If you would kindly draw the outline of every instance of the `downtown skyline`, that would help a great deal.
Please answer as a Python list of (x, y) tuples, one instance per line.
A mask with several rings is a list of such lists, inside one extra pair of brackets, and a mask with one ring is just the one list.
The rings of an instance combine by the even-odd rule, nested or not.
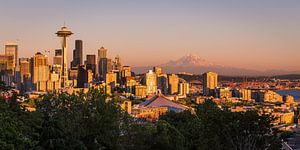
[(300, 0), (186, 0), (87, 0), (53, 0), (49, 1), (35, 0), (2, 0), (0, 7), (0, 149), (102, 149), (125, 150), (211, 150), (239, 150), (262, 149), (283, 150), (300, 149), (300, 65), (299, 61), (300, 51), (300, 14)]
[[(300, 33), (297, 29), (299, 25), (299, 11), (296, 6), (300, 2), (292, 1), (286, 3), (277, 1), (269, 4), (270, 1), (261, 2), (257, 1), (242, 3), (237, 1), (223, 2), (198, 2), (182, 3), (178, 1), (173, 3), (169, 1), (152, 3), (131, 1), (127, 3), (119, 1), (118, 3), (100, 2), (92, 2), (82, 5), (78, 0), (71, 3), (55, 1), (47, 2), (30, 1), (26, 2), (12, 0), (14, 1), (1, 2), (1, 17), (3, 21), (0, 40), (1, 45), (0, 49), (3, 53), (5, 41), (14, 41), (18, 39), (20, 57), (30, 57), (39, 51), (50, 50), (49, 59), (54, 55), (54, 49), (60, 48), (60, 42), (54, 33), (64, 22), (74, 32), (74, 36), (70, 38), (68, 50), (68, 65), (72, 58), (72, 52), (74, 48), (74, 41), (78, 39), (83, 40), (83, 55), (96, 54), (101, 45), (108, 49), (110, 57), (120, 56), (123, 63), (132, 66), (151, 66), (163, 64), (171, 60), (176, 60), (182, 56), (190, 53), (198, 55), (211, 62), (227, 66), (259, 70), (278, 69), (293, 71), (298, 71), (300, 67), (297, 59), (300, 54), (298, 41)], [(5, 13), (12, 7), (18, 8), (16, 12)], [(65, 9), (65, 5), (69, 5), (71, 9)]]

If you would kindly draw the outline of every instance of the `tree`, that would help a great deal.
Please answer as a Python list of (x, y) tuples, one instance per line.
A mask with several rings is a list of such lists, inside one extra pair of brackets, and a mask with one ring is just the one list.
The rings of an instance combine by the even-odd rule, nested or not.
[(119, 149), (119, 141), (120, 137), (122, 120), (127, 116), (123, 113), (114, 100), (110, 101), (106, 101), (106, 96), (95, 90), (93, 90), (86, 94), (80, 93), (77, 95), (74, 94), (70, 95), (65, 93), (59, 94), (52, 93), (44, 96), (43, 100), (38, 103), (38, 111), (44, 114), (44, 119), (41, 136), (41, 140), (39, 144), (40, 148), (46, 148), (51, 147), (55, 149)]
[(173, 150), (181, 150), (185, 149), (185, 140), (183, 135), (174, 127), (167, 122), (162, 120), (156, 123), (156, 129), (152, 136), (152, 138), (151, 149), (156, 150), (162, 150), (166, 149)]
[(9, 91), (8, 90), (12, 89), (12, 87), (7, 85), (6, 85), (4, 81), (0, 80), (0, 93), (5, 92)]
[(37, 143), (39, 139), (38, 129), (41, 122), (38, 115), (37, 114), (33, 112), (33, 113), (25, 111), (25, 109), (20, 106), (16, 99), (18, 97), (15, 95), (13, 95), (10, 101), (6, 102), (5, 100), (0, 98), (0, 148), (5, 149), (30, 149), (34, 148)]
[(254, 111), (242, 112), (237, 113), (220, 109), (213, 101), (208, 101), (196, 107), (194, 111), (188, 110), (180, 112), (170, 112), (163, 116), (155, 123), (149, 122), (132, 117), (121, 109), (117, 104), (117, 99), (108, 100), (106, 96), (101, 92), (97, 90), (91, 90), (87, 93), (68, 94), (66, 93), (49, 93), (43, 96), (41, 100), (37, 100), (35, 105), (37, 110), (33, 112), (26, 111), (23, 104), (21, 106), (17, 100), (17, 95), (13, 95), (10, 101), (6, 102), (3, 98), (0, 98), (0, 149), (83, 149), (109, 149), (116, 150), (120, 149), (133, 150), (138, 149), (147, 150), (172, 149), (170, 150), (199, 149), (210, 149), (214, 150), (223, 149), (243, 150), (252, 149), (280, 149), (280, 143), (276, 130), (272, 129), (271, 123), (275, 118), (268, 115), (260, 114)]
[(166, 121), (172, 125), (184, 136), (185, 140), (186, 147), (189, 149), (232, 149), (236, 150), (259, 149), (280, 149), (281, 145), (276, 131), (272, 129), (271, 122), (275, 119), (271, 116), (263, 114), (259, 114), (255, 111), (241, 112), (232, 112), (225, 110), (221, 110), (216, 104), (211, 101), (207, 101), (197, 107), (195, 113), (189, 111), (185, 111), (178, 113), (171, 112), (159, 118)]

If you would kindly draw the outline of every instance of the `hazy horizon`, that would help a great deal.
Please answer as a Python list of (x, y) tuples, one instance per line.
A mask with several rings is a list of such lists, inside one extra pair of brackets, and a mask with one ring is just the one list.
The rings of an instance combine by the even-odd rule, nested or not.
[(1, 20), (0, 37), (0, 51), (4, 54), (4, 44), (8, 41), (17, 41), (19, 48), (19, 57), (30, 57), (39, 51), (50, 50), (49, 58), (52, 63), (53, 50), (60, 48), (60, 39), (54, 34), (65, 22), (69, 29), (74, 33), (69, 40), (68, 57), (68, 63), (72, 58), (72, 52), (74, 48), (74, 40), (79, 39), (83, 40), (83, 54), (97, 54), (97, 50), (102, 46), (108, 49), (108, 56), (112, 58), (119, 54), (124, 65), (137, 66), (151, 66), (163, 64), (171, 60), (175, 60), (187, 54), (195, 54), (211, 62), (227, 66), (259, 70), (277, 70), (300, 71), (299, 55), (300, 23), (300, 1), (290, 1), (271, 0), (261, 1), (257, 0), (247, 1), (232, 0), (228, 1), (187, 1), (168, 0), (164, 1), (92, 1), (86, 2), (77, 0), (71, 1), (60, 1), (56, 0), (48, 1), (31, 0), (27, 1), (10, 0), (0, 2), (0, 16)]

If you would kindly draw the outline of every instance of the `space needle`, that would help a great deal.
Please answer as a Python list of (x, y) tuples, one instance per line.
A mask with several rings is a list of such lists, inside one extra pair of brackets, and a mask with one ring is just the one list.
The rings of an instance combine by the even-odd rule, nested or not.
[(62, 30), (57, 31), (56, 34), (57, 36), (62, 38), (62, 43), (61, 41), (62, 47), (62, 57), (63, 55), (62, 62), (62, 67), (60, 76), (61, 82), (61, 87), (65, 87), (67, 86), (68, 76), (67, 59), (67, 37), (71, 36), (73, 34), (65, 25), (60, 29)]

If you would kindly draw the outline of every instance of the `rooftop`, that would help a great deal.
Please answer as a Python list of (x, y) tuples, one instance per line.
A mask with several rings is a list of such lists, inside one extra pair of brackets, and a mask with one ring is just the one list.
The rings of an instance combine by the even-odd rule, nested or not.
[(162, 95), (156, 95), (154, 96), (148, 100), (146, 100), (146, 101), (139, 104), (139, 106), (146, 107), (168, 107), (169, 110), (174, 111), (179, 111), (186, 110), (187, 108), (186, 106), (173, 102)]

